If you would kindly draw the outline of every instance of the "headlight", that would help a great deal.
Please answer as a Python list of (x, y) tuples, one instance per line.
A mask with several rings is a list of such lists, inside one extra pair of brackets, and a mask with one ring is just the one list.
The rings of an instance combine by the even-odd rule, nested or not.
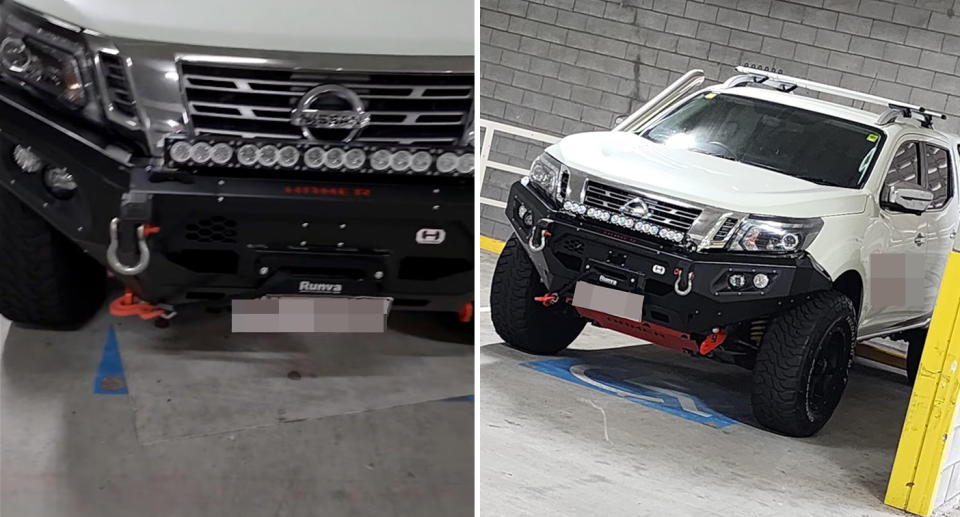
[(785, 253), (798, 251), (803, 249), (812, 242), (822, 227), (823, 222), (820, 218), (798, 219), (749, 217), (742, 222), (737, 232), (727, 245), (727, 249), (731, 251), (742, 251), (776, 253)]
[(0, 36), (0, 73), (4, 78), (27, 88), (37, 95), (55, 99), (72, 108), (78, 109), (94, 105), (93, 75), (79, 30), (56, 25), (40, 17), (21, 10), (12, 10), (9, 3), (2, 6), (4, 22), (3, 30)]
[(562, 182), (563, 175), (569, 175), (566, 167), (553, 157), (546, 153), (543, 153), (534, 160), (530, 170), (530, 178), (533, 183), (537, 185), (549, 196), (559, 200), (563, 200), (567, 192), (561, 192)]

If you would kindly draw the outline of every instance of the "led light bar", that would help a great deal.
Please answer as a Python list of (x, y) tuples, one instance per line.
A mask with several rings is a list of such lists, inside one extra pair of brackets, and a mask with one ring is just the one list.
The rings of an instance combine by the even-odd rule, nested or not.
[(653, 236), (676, 243), (681, 243), (685, 237), (685, 233), (661, 226), (643, 219), (633, 218), (599, 208), (589, 207), (583, 204), (567, 200), (563, 205), (563, 210), (571, 214), (585, 217), (618, 226), (627, 229)]
[(259, 141), (221, 140), (210, 138), (188, 139), (173, 137), (165, 140), (165, 162), (168, 167), (176, 169), (204, 167), (243, 168), (301, 171), (326, 171), (415, 175), (460, 176), (474, 174), (474, 154), (462, 150), (382, 148), (370, 145), (363, 146), (341, 145), (306, 142), (299, 143)]

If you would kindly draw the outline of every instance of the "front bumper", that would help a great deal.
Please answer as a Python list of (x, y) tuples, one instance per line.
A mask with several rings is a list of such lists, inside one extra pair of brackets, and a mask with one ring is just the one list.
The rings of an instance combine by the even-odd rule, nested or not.
[[(782, 311), (811, 293), (829, 289), (833, 282), (806, 252), (788, 256), (762, 256), (728, 253), (701, 253), (688, 251), (673, 245), (642, 238), (600, 223), (578, 219), (560, 212), (557, 206), (523, 183), (517, 182), (511, 188), (506, 210), (507, 216), (550, 292), (557, 292), (562, 300), (572, 296), (577, 280), (645, 295), (642, 320), (702, 338), (712, 333), (712, 329), (762, 319)], [(757, 273), (764, 273), (772, 280), (764, 290), (733, 290), (728, 286), (727, 279), (731, 273), (742, 273), (748, 278)], [(541, 251), (530, 248), (531, 234), (535, 232), (534, 245), (540, 247), (539, 232), (545, 225), (550, 235)], [(518, 212), (521, 206), (532, 212), (533, 227), (526, 225)], [(687, 291), (687, 279), (691, 271), (693, 275), (687, 295), (677, 293)]]
[[(148, 237), (151, 261), (144, 273), (119, 278), (143, 300), (173, 305), (202, 301), (207, 303), (272, 294), (303, 294), (302, 283), (339, 285), (338, 294), (393, 297), (395, 309), (457, 310), (473, 298), (473, 178), (363, 178), (328, 175), (323, 180), (223, 178), (182, 174), (180, 181), (155, 168), (155, 160), (137, 157), (135, 145), (125, 145), (118, 138), (62, 118), (40, 106), (0, 91), (0, 183), (105, 266), (111, 219), (120, 218), (120, 258), (126, 265), (137, 262), (135, 228), (142, 223), (159, 227), (159, 233)], [(46, 190), (39, 174), (26, 174), (17, 168), (10, 154), (15, 144), (28, 145), (49, 163), (69, 168), (79, 186), (73, 198), (59, 201)], [(416, 239), (419, 231), (426, 229), (429, 239)]]

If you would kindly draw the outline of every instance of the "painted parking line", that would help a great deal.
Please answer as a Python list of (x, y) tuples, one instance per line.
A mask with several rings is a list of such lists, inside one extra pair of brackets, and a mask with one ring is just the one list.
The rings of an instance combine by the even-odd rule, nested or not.
[(122, 395), (128, 394), (122, 360), (119, 351), (114, 327), (111, 324), (94, 381), (93, 394)]
[(629, 401), (718, 429), (732, 425), (738, 422), (712, 409), (705, 403), (695, 396), (672, 389), (654, 385), (630, 370), (619, 366), (589, 363), (579, 358), (560, 358), (522, 363), (522, 365), (538, 371), (587, 388), (623, 398)]

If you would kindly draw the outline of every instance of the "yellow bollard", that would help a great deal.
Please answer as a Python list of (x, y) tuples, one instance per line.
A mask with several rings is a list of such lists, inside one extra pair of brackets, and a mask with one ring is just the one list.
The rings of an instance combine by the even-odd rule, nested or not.
[[(960, 238), (958, 238), (947, 264), (907, 412), (895, 460), (886, 492), (885, 503), (917, 515), (926, 516), (933, 512), (941, 482), (950, 483), (949, 477), (941, 480), (947, 454), (957, 425), (957, 401), (960, 390), (960, 297)], [(948, 499), (957, 494), (946, 494)]]

